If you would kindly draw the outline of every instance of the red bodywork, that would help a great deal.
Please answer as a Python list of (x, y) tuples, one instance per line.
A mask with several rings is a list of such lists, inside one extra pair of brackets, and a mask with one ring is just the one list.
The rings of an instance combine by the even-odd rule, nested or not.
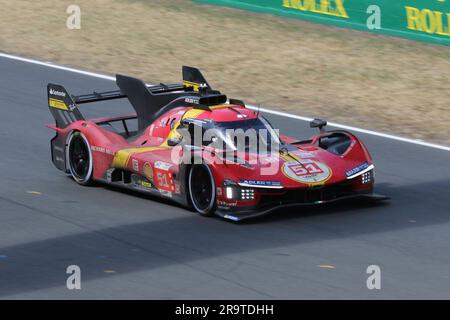
[[(372, 173), (370, 180), (363, 184), (362, 171), (373, 170), (373, 163), (368, 151), (361, 141), (351, 133), (340, 131), (331, 131), (315, 135), (305, 142), (296, 143), (297, 139), (284, 136), (280, 136), (289, 148), (281, 151), (279, 159), (268, 159), (257, 154), (239, 154), (242, 158), (258, 160), (256, 164), (245, 166), (235, 163), (216, 163), (217, 152), (207, 147), (195, 151), (196, 156), (208, 163), (214, 176), (216, 195), (217, 213), (223, 217), (233, 220), (237, 220), (262, 214), (282, 206), (314, 204), (356, 196), (371, 196), (374, 182)], [(182, 118), (208, 119), (214, 122), (224, 122), (249, 120), (259, 116), (256, 112), (239, 105), (226, 105), (212, 107), (210, 111), (195, 109), (189, 106), (172, 109), (158, 118), (139, 135), (131, 139), (126, 139), (123, 135), (105, 128), (102, 124), (134, 119), (133, 115), (129, 116), (75, 121), (63, 129), (50, 125), (57, 133), (54, 141), (59, 141), (59, 145), (66, 145), (69, 134), (74, 131), (80, 131), (89, 142), (93, 160), (93, 179), (109, 183), (116, 183), (169, 198), (189, 206), (189, 200), (186, 183), (186, 171), (189, 165), (174, 158), (174, 154), (182, 158), (185, 148), (178, 146), (171, 147), (166, 142), (173, 135)], [(338, 155), (322, 148), (320, 142), (322, 138), (337, 134), (348, 138), (348, 146), (342, 154)], [(237, 189), (251, 189), (254, 195), (251, 199), (227, 198), (225, 180), (234, 182)], [(121, 170), (136, 176), (138, 181), (115, 181), (109, 175), (113, 169)], [(275, 175), (263, 175), (261, 169), (271, 165), (277, 169)], [(67, 167), (60, 163), (58, 167), (67, 173)], [(53, 162), (57, 161), (57, 156), (53, 155)]]

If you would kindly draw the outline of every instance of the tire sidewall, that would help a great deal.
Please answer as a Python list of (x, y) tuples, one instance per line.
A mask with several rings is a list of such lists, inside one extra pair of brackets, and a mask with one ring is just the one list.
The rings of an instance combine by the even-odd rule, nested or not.
[[(88, 140), (87, 139), (82, 133), (78, 131), (75, 131), (70, 134), (67, 144), (66, 153), (67, 162), (67, 166), (72, 177), (78, 184), (84, 185), (88, 185), (92, 183), (93, 167), (93, 159), (92, 154), (91, 147)], [(78, 137), (82, 138), (88, 150), (89, 156), (89, 167), (88, 172), (85, 177), (86, 178), (81, 179), (77, 176), (72, 168), (71, 162), (70, 159), (70, 145), (74, 137)]]
[[(203, 216), (211, 216), (214, 214), (216, 203), (216, 188), (213, 174), (209, 166), (203, 163), (204, 164), (196, 164), (192, 165), (189, 171), (188, 178), (188, 190), (189, 194), (190, 202), (194, 210), (198, 213)], [(192, 192), (191, 183), (191, 178), (193, 170), (195, 166), (203, 166), (207, 170), (209, 175), (212, 188), (212, 195), (211, 200), (208, 206), (205, 210), (200, 210), (195, 203)]]

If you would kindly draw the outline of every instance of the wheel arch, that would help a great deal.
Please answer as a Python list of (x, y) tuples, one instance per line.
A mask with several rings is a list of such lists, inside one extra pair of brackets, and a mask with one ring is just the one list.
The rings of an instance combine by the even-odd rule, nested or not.
[[(84, 133), (78, 130), (74, 129), (67, 133), (65, 150), (66, 166), (69, 172), (77, 183), (84, 185), (89, 185), (93, 181), (94, 173), (94, 159), (91, 147), (91, 143)], [(73, 138), (78, 132), (86, 145), (89, 155), (89, 166), (88, 170), (87, 179), (84, 180), (76, 178), (72, 171), (70, 161), (70, 144)]]
[(185, 202), (186, 206), (192, 210), (196, 210), (192, 202), (189, 186), (190, 171), (194, 165), (199, 164), (203, 164), (209, 169), (213, 184), (212, 186), (213, 190), (212, 191), (214, 195), (213, 202), (213, 207), (216, 207), (217, 193), (216, 189), (217, 185), (216, 176), (214, 164), (206, 162), (201, 156), (197, 155), (191, 155), (189, 163), (183, 163), (180, 167), (180, 172), (179, 170), (180, 178), (180, 185), (184, 188), (183, 192), (185, 195)]

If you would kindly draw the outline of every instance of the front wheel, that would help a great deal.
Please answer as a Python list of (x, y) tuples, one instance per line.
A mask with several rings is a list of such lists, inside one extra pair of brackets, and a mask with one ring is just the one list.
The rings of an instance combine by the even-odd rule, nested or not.
[(189, 193), (191, 202), (194, 208), (200, 215), (205, 216), (210, 216), (214, 215), (216, 198), (214, 177), (213, 176), (211, 170), (207, 165), (203, 164), (194, 164), (189, 171), (188, 184)]
[(80, 132), (73, 132), (70, 137), (68, 141), (67, 153), (68, 165), (70, 173), (74, 180), (78, 183), (82, 185), (89, 185), (92, 183), (93, 167), (93, 162), (92, 155), (89, 143), (85, 136)]

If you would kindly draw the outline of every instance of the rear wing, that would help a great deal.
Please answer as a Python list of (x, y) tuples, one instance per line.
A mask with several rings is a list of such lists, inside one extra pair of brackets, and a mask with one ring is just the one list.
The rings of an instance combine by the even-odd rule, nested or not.
[(56, 126), (60, 128), (65, 128), (71, 123), (80, 120), (84, 119), (82, 115), (78, 109), (76, 104), (72, 96), (68, 93), (64, 87), (59, 85), (53, 84), (48, 84), (47, 88), (48, 98), (48, 104), (50, 111), (54, 118), (56, 122)]
[(127, 98), (135, 110), (137, 115), (139, 130), (145, 128), (161, 115), (173, 108), (188, 105), (198, 109), (209, 110), (209, 106), (225, 103), (227, 101), (227, 97), (219, 92), (212, 90), (210, 86), (198, 69), (191, 67), (183, 66), (183, 84), (169, 84), (149, 85), (145, 84), (142, 80), (124, 75), (116, 75), (116, 83), (120, 90), (109, 91), (105, 92), (95, 92), (78, 96), (70, 95), (63, 86), (52, 84), (48, 84), (47, 90), (48, 94), (48, 104), (50, 111), (55, 119), (57, 127), (64, 128), (73, 122), (84, 119), (78, 108), (79, 105), (116, 99), (122, 99)]

